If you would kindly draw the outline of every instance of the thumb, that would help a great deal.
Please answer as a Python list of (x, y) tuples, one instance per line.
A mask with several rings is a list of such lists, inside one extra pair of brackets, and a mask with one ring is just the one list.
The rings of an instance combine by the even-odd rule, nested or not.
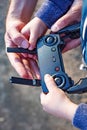
[(55, 22), (51, 28), (51, 31), (56, 32), (63, 28), (67, 26), (73, 22), (77, 21), (73, 18), (73, 14), (75, 16), (72, 12), (71, 14), (69, 10), (67, 13)]
[(24, 48), (28, 48), (29, 44), (27, 39), (20, 33), (18, 29), (14, 28), (8, 31), (11, 31), (9, 33), (12, 40), (16, 45)]
[(50, 92), (56, 90), (54, 89), (58, 89), (56, 84), (53, 79), (52, 76), (51, 76), (48, 74), (46, 74), (44, 78), (47, 88)]

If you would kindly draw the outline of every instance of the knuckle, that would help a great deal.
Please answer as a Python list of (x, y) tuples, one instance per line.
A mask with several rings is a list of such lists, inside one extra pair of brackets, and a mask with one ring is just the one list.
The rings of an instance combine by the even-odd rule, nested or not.
[(18, 34), (16, 35), (14, 35), (13, 40), (15, 44), (20, 45), (21, 45), (22, 41), (23, 41), (22, 37)]

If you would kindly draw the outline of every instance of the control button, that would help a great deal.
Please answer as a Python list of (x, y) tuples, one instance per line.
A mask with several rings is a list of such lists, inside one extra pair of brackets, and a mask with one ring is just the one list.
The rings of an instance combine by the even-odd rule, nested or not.
[(51, 49), (52, 52), (55, 52), (56, 50), (55, 46), (54, 48), (53, 46)]
[(55, 66), (55, 70), (57, 73), (60, 69), (61, 68), (57, 66), (56, 68)]
[(53, 55), (52, 60), (54, 62), (56, 62), (56, 59)]

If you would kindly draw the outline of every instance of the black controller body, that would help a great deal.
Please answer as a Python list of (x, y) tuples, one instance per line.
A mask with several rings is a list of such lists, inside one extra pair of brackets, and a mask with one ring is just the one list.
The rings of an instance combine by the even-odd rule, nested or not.
[(41, 83), (42, 89), (44, 93), (48, 93), (48, 90), (45, 84), (44, 79), (44, 75), (47, 74), (51, 74), (49, 75), (53, 76), (54, 79), (58, 87), (64, 90), (67, 90), (71, 85), (72, 87), (73, 83), (70, 77), (67, 77), (69, 76), (65, 73), (63, 61), (61, 51), (61, 46), (64, 45), (64, 42), (61, 40), (59, 35), (57, 34), (51, 34), (44, 36), (38, 40), (37, 45), (37, 52), (39, 65), (41, 78)]

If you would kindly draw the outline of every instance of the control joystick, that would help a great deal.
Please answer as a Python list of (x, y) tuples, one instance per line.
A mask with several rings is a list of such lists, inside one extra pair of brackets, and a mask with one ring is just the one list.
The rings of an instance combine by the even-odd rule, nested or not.
[(64, 84), (65, 86), (66, 80), (65, 82), (65, 77), (61, 75), (57, 75), (53, 76), (53, 78), (56, 84), (59, 88), (63, 88)]

